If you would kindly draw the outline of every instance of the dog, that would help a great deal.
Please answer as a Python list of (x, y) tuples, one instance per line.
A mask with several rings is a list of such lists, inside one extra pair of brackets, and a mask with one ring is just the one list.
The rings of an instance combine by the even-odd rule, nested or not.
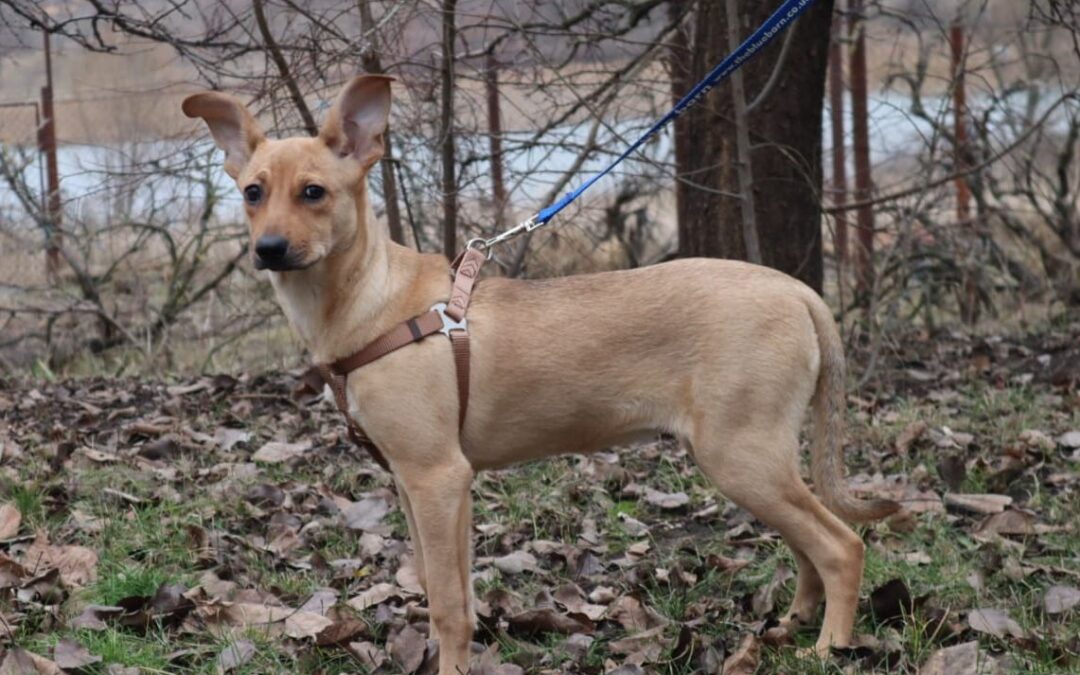
[[(863, 567), (864, 543), (845, 523), (874, 521), (899, 509), (894, 501), (854, 499), (845, 483), (841, 456), (845, 392), (843, 347), (830, 310), (813, 290), (779, 271), (732, 260), (686, 259), (639, 269), (544, 280), (484, 279), (477, 284), (468, 317), (473, 348), (467, 417), (459, 428), (459, 400), (450, 340), (432, 338), (412, 344), (352, 372), (347, 380), (348, 413), (380, 448), (389, 462), (412, 540), (420, 583), (428, 598), (433, 638), (438, 638), (441, 673), (467, 672), (474, 625), (471, 579), (471, 482), (478, 471), (568, 452), (586, 453), (662, 432), (684, 441), (699, 467), (725, 496), (783, 535), (798, 564), (797, 589), (783, 624), (813, 619), (822, 600), (826, 608), (816, 652), (850, 644)], [(266, 269), (284, 314), (320, 364), (350, 355), (400, 323), (446, 301), (451, 291), (448, 260), (395, 244), (373, 217), (365, 178), (381, 156), (391, 105), (391, 77), (362, 74), (345, 85), (317, 137), (268, 140), (244, 105), (226, 93), (206, 92), (188, 97), (181, 106), (186, 116), (202, 118), (225, 156), (224, 168), (244, 194), (255, 267)], [(799, 475), (799, 431), (808, 408), (814, 412), (811, 470), (816, 497)]]

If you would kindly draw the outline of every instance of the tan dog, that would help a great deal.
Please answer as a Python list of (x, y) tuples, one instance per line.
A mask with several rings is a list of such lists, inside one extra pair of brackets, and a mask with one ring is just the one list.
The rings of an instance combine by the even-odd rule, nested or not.
[[(812, 618), (823, 597), (827, 603), (817, 651), (850, 643), (865, 550), (859, 537), (841, 521), (875, 520), (895, 511), (895, 502), (853, 500), (845, 486), (840, 457), (845, 400), (843, 349), (829, 309), (812, 290), (782, 273), (741, 262), (697, 259), (673, 262), (644, 269), (538, 281), (491, 278), (479, 282), (469, 314), (473, 358), (471, 395), (466, 422), (459, 434), (456, 381), (449, 340), (435, 335), (354, 371), (347, 381), (350, 412), (389, 459), (414, 546), (420, 581), (428, 596), (433, 636), (440, 638), (440, 671), (465, 672), (474, 625), (470, 576), (471, 482), (477, 470), (568, 452), (590, 452), (661, 431), (687, 441), (699, 466), (725, 495), (780, 532), (795, 554), (799, 571), (795, 598), (785, 621)], [(225, 156), (225, 168), (245, 194), (256, 267), (267, 268), (284, 313), (320, 363), (349, 355), (397, 324), (449, 297), (448, 260), (395, 245), (371, 215), (365, 176), (380, 157), (390, 105), (390, 79), (360, 75), (345, 87), (317, 138), (266, 139), (247, 110), (229, 95), (207, 92), (184, 100), (184, 113), (204, 119)], [(811, 467), (820, 502), (799, 476), (798, 443), (799, 428), (812, 401), (815, 421)]]

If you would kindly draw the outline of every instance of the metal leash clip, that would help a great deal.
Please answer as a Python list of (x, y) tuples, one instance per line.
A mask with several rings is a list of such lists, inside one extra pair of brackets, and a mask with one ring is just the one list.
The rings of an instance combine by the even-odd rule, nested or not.
[(469, 248), (473, 248), (480, 251), (486, 252), (488, 258), (490, 259), (492, 255), (494, 246), (502, 243), (518, 236), (522, 234), (531, 232), (545, 225), (547, 223), (537, 221), (537, 217), (533, 216), (528, 219), (509, 229), (489, 239), (479, 238), (470, 239), (465, 245)]

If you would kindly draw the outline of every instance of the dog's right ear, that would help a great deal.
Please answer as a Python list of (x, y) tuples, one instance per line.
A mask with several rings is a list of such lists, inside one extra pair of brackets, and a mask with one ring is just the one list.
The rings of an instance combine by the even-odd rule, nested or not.
[(187, 97), (182, 104), (182, 109), (185, 115), (192, 118), (201, 117), (207, 124), (217, 146), (225, 152), (224, 171), (235, 180), (240, 172), (247, 163), (255, 149), (265, 138), (256, 121), (244, 105), (235, 98), (225, 93), (210, 91)]

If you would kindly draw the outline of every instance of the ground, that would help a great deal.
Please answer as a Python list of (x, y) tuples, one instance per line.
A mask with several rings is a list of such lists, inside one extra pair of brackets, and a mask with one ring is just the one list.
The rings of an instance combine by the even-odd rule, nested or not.
[[(850, 397), (848, 469), (857, 490), (902, 499), (906, 514), (864, 529), (867, 557), (855, 646), (821, 661), (797, 651), (816, 640), (816, 623), (788, 635), (775, 626), (793, 592), (792, 556), (776, 535), (716, 494), (673, 440), (585, 457), (565, 457), (483, 475), (476, 483), (475, 571), (485, 672), (751, 673), (791, 672), (1080, 673), (1080, 395), (1080, 326), (1058, 325), (1032, 335), (1003, 338), (905, 336), (894, 350), (853, 373), (866, 381)], [(2, 672), (176, 673), (423, 672), (431, 667), (425, 613), (390, 477), (348, 444), (336, 409), (304, 388), (297, 374), (152, 380), (6, 381), (0, 391), (0, 610), (4, 624)]]

